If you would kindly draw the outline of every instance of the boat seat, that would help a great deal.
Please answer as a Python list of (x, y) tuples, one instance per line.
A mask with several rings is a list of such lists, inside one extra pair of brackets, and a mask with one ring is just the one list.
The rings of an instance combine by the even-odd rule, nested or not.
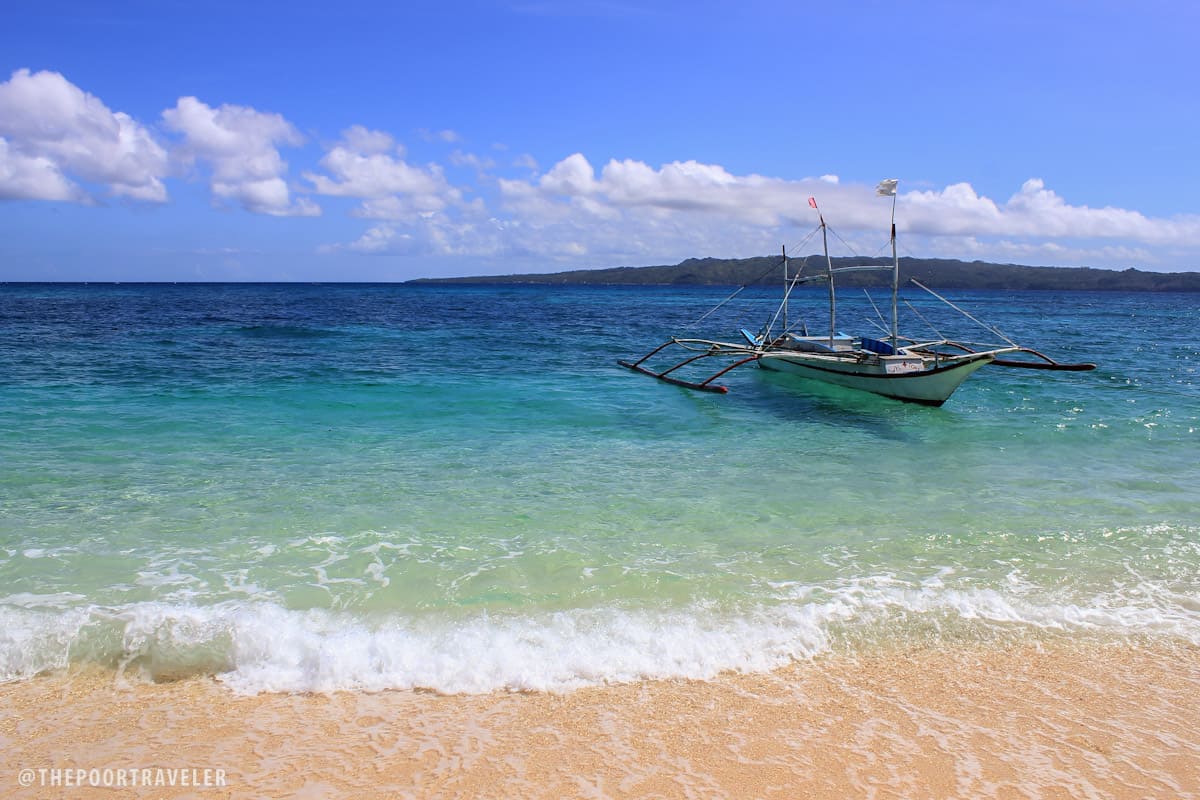
[(881, 355), (897, 355), (897, 350), (888, 342), (866, 337), (861, 337), (861, 349)]

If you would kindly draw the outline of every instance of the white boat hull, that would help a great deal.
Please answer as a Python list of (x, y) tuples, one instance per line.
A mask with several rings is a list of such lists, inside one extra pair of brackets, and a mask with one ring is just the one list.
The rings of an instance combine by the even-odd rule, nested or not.
[(950, 357), (936, 360), (908, 354), (870, 358), (859, 358), (811, 353), (798, 353), (783, 351), (770, 351), (759, 354), (758, 365), (764, 369), (794, 375), (839, 386), (868, 392), (899, 400), (933, 406), (941, 406), (971, 374), (994, 359), (994, 353), (984, 353)]

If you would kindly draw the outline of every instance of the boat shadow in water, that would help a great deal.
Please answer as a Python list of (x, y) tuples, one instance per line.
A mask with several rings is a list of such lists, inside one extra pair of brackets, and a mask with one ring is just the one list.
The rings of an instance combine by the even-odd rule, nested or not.
[(915, 416), (926, 419), (951, 413), (945, 409), (912, 404), (795, 376), (763, 370), (748, 371), (748, 385), (739, 388), (739, 403), (752, 413), (765, 414), (792, 424), (851, 429), (883, 440), (918, 443), (921, 438), (910, 424)]

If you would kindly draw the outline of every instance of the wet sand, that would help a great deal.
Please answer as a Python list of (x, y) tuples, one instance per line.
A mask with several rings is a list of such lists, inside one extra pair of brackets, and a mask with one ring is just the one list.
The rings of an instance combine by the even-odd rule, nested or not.
[[(209, 676), (152, 684), (93, 667), (0, 686), (0, 796), (16, 798), (371, 798), (375, 797), (462, 798), (893, 798), (1200, 798), (1200, 648), (1184, 643), (1139, 644), (1060, 641), (999, 648), (980, 645), (818, 658), (766, 675), (724, 675), (713, 681), (660, 681), (593, 688), (563, 694), (513, 693), (450, 697), (415, 691), (239, 696)], [(135, 776), (161, 785), (129, 786)]]

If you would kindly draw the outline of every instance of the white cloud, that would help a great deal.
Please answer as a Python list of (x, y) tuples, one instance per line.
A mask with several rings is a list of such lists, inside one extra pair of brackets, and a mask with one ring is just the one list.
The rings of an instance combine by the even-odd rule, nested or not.
[(266, 178), (261, 180), (243, 180), (228, 182), (213, 180), (211, 185), (214, 196), (238, 202), (248, 210), (278, 216), (320, 216), (320, 208), (306, 198), (298, 198), (294, 203), (290, 201), (290, 194), (286, 182), (280, 178)]
[(582, 154), (576, 153), (561, 161), (539, 180), (539, 188), (544, 195), (584, 196), (595, 193), (598, 188), (593, 167)]
[(494, 219), (452, 219), (444, 215), (430, 214), (403, 226), (393, 222), (382, 222), (371, 227), (358, 239), (347, 244), (323, 246), (322, 252), (331, 253), (347, 251), (373, 255), (398, 255), (407, 256), (420, 255), (446, 257), (461, 256), (496, 256), (511, 252), (505, 242), (502, 223)]
[(416, 246), (414, 237), (409, 234), (398, 232), (395, 226), (387, 224), (381, 224), (368, 229), (359, 239), (350, 244), (345, 248), (353, 251), (372, 254), (389, 253), (397, 254), (413, 252)]
[(147, 129), (122, 112), (113, 112), (96, 97), (81, 90), (57, 72), (18, 70), (0, 86), (0, 142), (0, 197), (11, 199), (66, 200), (89, 203), (91, 195), (72, 178), (106, 186), (110, 195), (160, 203), (168, 197), (161, 179), (167, 173), (167, 154)]
[(973, 236), (1026, 237), (1031, 239), (1108, 240), (1130, 240), (1152, 245), (1194, 245), (1200, 241), (1200, 215), (1153, 219), (1135, 211), (1111, 207), (1097, 208), (1071, 205), (1053, 191), (1046, 188), (1042, 180), (1034, 178), (1026, 181), (1019, 191), (1002, 204), (980, 195), (967, 183), (954, 184), (942, 190), (905, 193), (901, 199), (909, 208), (907, 229), (920, 234)]
[(404, 155), (403, 148), (396, 143), (392, 136), (385, 132), (370, 130), (360, 125), (355, 125), (343, 131), (343, 140), (347, 149), (368, 155), (384, 154), (393, 151), (402, 157)]
[(383, 219), (407, 219), (420, 214), (442, 210), (461, 201), (461, 192), (448, 183), (439, 165), (416, 167), (397, 157), (389, 154), (389, 150), (400, 152), (393, 146), (383, 147), (385, 142), (392, 142), (386, 134), (357, 127), (347, 131), (341, 141), (332, 146), (319, 163), (328, 175), (314, 172), (303, 173), (316, 193), (335, 196), (362, 198), (364, 203), (357, 213), (361, 216)]
[(28, 156), (11, 147), (6, 139), (0, 137), (0, 199), (28, 199), (88, 202), (88, 195), (64, 176), (55, 162), (46, 156)]
[(1088, 246), (1076, 246), (1055, 241), (1038, 240), (1020, 241), (1008, 239), (985, 240), (970, 236), (928, 240), (927, 246), (930, 252), (947, 254), (951, 257), (967, 260), (977, 259), (1000, 262), (1036, 265), (1049, 264), (1079, 266), (1148, 264), (1155, 260), (1154, 251), (1144, 247), (1133, 247), (1119, 244)]
[(280, 115), (227, 104), (214, 109), (193, 96), (178, 99), (176, 106), (163, 112), (163, 119), (168, 128), (182, 134), (183, 140), (176, 154), (186, 163), (204, 161), (211, 167), (211, 185), (214, 196), (237, 202), (249, 211), (279, 216), (314, 216), (320, 214), (320, 208), (305, 198), (292, 203), (287, 183), (282, 179), (288, 168), (280, 155), (276, 145), (300, 146), (305, 140), (296, 129)]
[(570, 253), (601, 254), (630, 261), (698, 255), (743, 255), (777, 249), (784, 228), (791, 223), (815, 224), (816, 217), (807, 204), (807, 197), (815, 191), (844, 194), (847, 190), (830, 181), (829, 176), (797, 182), (754, 175), (737, 177), (721, 166), (689, 161), (671, 163), (657, 169), (636, 160), (611, 160), (598, 176), (584, 155), (576, 153), (559, 162), (543, 175), (526, 180), (499, 180), (503, 207), (522, 223), (521, 235), (532, 238), (547, 255), (558, 258)]
[[(735, 175), (718, 165), (676, 161), (658, 168), (633, 160), (611, 161), (598, 173), (581, 153), (559, 160), (545, 175), (498, 181), (503, 208), (534, 250), (554, 259), (582, 247), (593, 262), (603, 253), (644, 264), (647, 259), (710, 255), (736, 256), (770, 251), (815, 227), (818, 217), (807, 205), (808, 196), (816, 195), (827, 218), (862, 255), (874, 255), (886, 241), (891, 206), (875, 195), (874, 184), (849, 184), (833, 174), (793, 181), (756, 175)], [(1089, 263), (1118, 266), (1153, 264), (1173, 247), (1196, 255), (1200, 234), (1200, 215), (1154, 218), (1126, 209), (1072, 205), (1037, 179), (1029, 179), (1005, 202), (979, 195), (969, 183), (952, 184), (941, 190), (902, 192), (897, 220), (907, 250), (915, 254), (1002, 260), (1027, 259), (1034, 263)]]
[(768, 228), (811, 215), (806, 198), (813, 192), (846, 192), (844, 188), (828, 182), (828, 178), (791, 181), (754, 175), (736, 177), (721, 166), (690, 161), (670, 163), (657, 169), (636, 160), (610, 160), (598, 176), (586, 158), (577, 152), (561, 161), (536, 180), (501, 180), (500, 187), (505, 204), (516, 211), (543, 217), (547, 221), (574, 210), (600, 216), (631, 212), (641, 215), (695, 214), (713, 218), (705, 224), (749, 224)]
[[(303, 176), (312, 183), (317, 193), (338, 196), (370, 198), (399, 193), (428, 196), (437, 198), (446, 185), (439, 169), (421, 169), (384, 154), (363, 154), (343, 146), (337, 146), (327, 153), (319, 164), (328, 172), (329, 176), (307, 171)], [(437, 208), (445, 204), (440, 198), (433, 203)]]

